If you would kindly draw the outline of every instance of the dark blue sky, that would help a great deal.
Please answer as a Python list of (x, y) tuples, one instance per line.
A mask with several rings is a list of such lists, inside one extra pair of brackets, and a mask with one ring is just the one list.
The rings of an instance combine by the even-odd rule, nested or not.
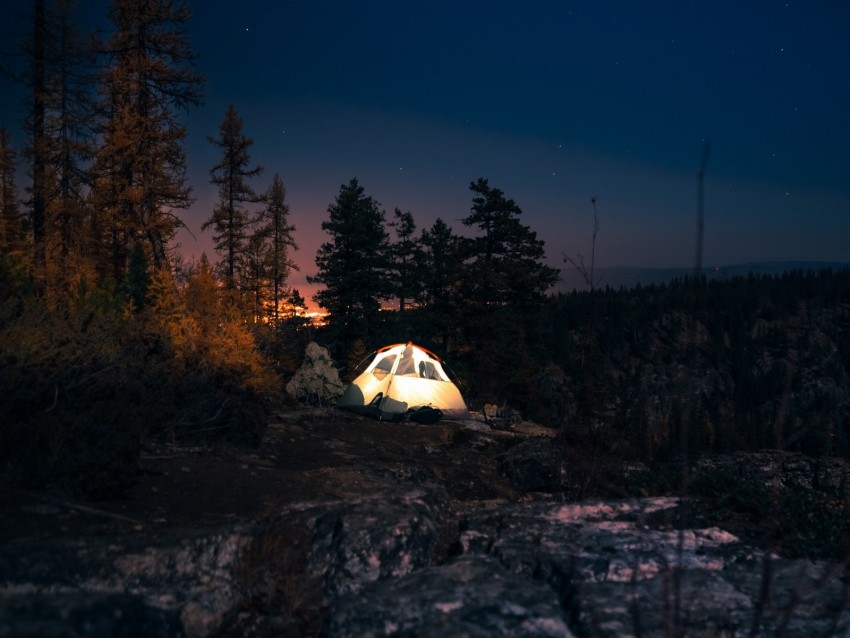
[[(205, 136), (216, 135), (228, 102), (237, 108), (254, 143), (252, 158), (267, 169), (254, 186), (264, 191), (277, 171), (287, 187), (304, 274), (314, 271), (315, 250), (325, 238), (319, 227), (340, 185), (354, 177), (391, 213), (396, 206), (412, 212), (421, 229), (440, 216), (458, 232), (471, 204), (468, 182), (483, 176), (523, 207), (525, 221), (545, 240), (552, 265), (562, 266), (561, 254), (588, 254), (592, 221), (591, 196), (597, 196), (600, 223), (596, 262), (602, 266), (692, 266), (694, 259), (697, 171), (705, 137), (712, 143), (705, 184), (705, 265), (764, 260), (850, 260), (850, 37), (850, 2), (726, 0), (634, 2), (370, 1), (249, 2), (195, 1), (190, 35), (199, 68), (207, 77), (206, 104), (188, 113), (190, 178), (198, 200), (185, 219), (200, 241), (181, 236), (187, 254), (210, 251), (211, 239), (199, 231), (217, 194), (208, 182), (208, 169), (219, 157)], [(105, 15), (108, 1), (85, 0), (86, 14)]]

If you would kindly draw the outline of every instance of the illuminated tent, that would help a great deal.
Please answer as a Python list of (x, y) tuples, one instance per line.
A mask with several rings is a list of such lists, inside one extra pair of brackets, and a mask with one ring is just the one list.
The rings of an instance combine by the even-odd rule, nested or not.
[(422, 347), (407, 343), (386, 346), (378, 350), (374, 359), (360, 375), (347, 387), (337, 403), (339, 407), (389, 420), (406, 412), (428, 406), (439, 409), (445, 418), (464, 419), (469, 417), (468, 409), (458, 389), (443, 370), (439, 357)]

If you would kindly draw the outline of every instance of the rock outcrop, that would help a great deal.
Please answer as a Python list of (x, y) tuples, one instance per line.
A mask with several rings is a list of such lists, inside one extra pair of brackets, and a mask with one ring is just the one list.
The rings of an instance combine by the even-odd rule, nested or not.
[(469, 515), (459, 538), (458, 555), (441, 565), (419, 570), (398, 579), (380, 580), (364, 588), (356, 597), (344, 596), (335, 601), (327, 627), (327, 636), (442, 635), (562, 636), (775, 635), (845, 635), (850, 629), (845, 568), (823, 562), (784, 560), (747, 547), (732, 535), (716, 527), (675, 529), (681, 503), (672, 497), (628, 501), (566, 504), (548, 501), (509, 506)]
[[(515, 444), (516, 432), (481, 433), (481, 425), (402, 426), (355, 420), (317, 426), (304, 414), (276, 426), (278, 455), (289, 446), (321, 450), (323, 466), (298, 469), (313, 488), (308, 499), (285, 501), (254, 520), (208, 529), (178, 529), (147, 535), (139, 533), (19, 539), (0, 546), (0, 636), (235, 636), (322, 635), (328, 637), (379, 636), (668, 636), (672, 635), (783, 636), (842, 635), (850, 634), (850, 574), (844, 561), (793, 560), (754, 548), (699, 514), (691, 501), (673, 497), (568, 502), (534, 490), (552, 442), (541, 434), (506, 449), (495, 446), (498, 435)], [(515, 498), (458, 499), (472, 458), (486, 459), (486, 445), (493, 446), (489, 461), (529, 490)], [(366, 436), (409, 436), (405, 462), (374, 462), (376, 437), (357, 449), (354, 440)], [(834, 468), (813, 467), (786, 456), (784, 470), (797, 483), (810, 476), (833, 490), (843, 480)], [(714, 464), (740, 466), (741, 459), (715, 459)], [(449, 471), (458, 471), (453, 484), (446, 480)], [(258, 472), (271, 472), (270, 466), (255, 465)], [(292, 449), (288, 464), (300, 458)]]
[(82, 538), (73, 540), (8, 544), (0, 549), (0, 605), (3, 613), (0, 619), (0, 636), (68, 635), (73, 636), (130, 635), (170, 636), (182, 633), (191, 636), (210, 636), (220, 628), (225, 617), (242, 600), (236, 575), (244, 552), (255, 532), (248, 528), (235, 528), (226, 530), (196, 532), (189, 536), (162, 539), (153, 545), (148, 538)]
[(448, 559), (438, 551), (448, 518), (446, 495), (437, 487), (387, 485), (385, 490), (347, 503), (299, 505), (259, 526), (144, 547), (122, 539), (90, 539), (31, 547), (11, 545), (0, 551), (2, 635), (130, 635), (143, 629), (148, 636), (212, 636), (232, 625), (251, 601), (284, 627), (295, 609), (323, 618), (325, 636), (443, 635), (564, 636), (667, 636), (673, 627), (677, 635), (836, 635), (850, 631), (845, 568), (824, 562), (780, 559), (745, 546), (736, 537), (716, 527), (678, 529), (678, 499), (662, 498), (565, 504), (550, 499), (483, 510), (467, 515)]
[(400, 578), (378, 582), (362, 591), (359, 595), (342, 597), (335, 604), (326, 629), (326, 636), (358, 638), (370, 636), (411, 635), (439, 638), (447, 636), (538, 636), (567, 637), (573, 635), (567, 626), (557, 592), (542, 582), (528, 579), (510, 572), (495, 558), (484, 556), (460, 558), (442, 566), (422, 569)]
[(494, 556), (507, 571), (551, 586), (563, 603), (564, 618), (578, 635), (610, 636), (723, 635), (773, 635), (779, 633), (789, 636), (845, 634), (850, 628), (845, 566), (823, 562), (784, 560), (744, 545), (735, 536), (715, 527), (690, 527), (682, 517), (682, 504), (675, 498), (655, 498), (630, 501), (603, 501), (566, 504), (543, 502), (511, 506), (469, 516), (460, 537), (462, 556)]
[(314, 342), (310, 342), (306, 347), (304, 360), (301, 366), (287, 384), (286, 389), (287, 394), (295, 400), (307, 405), (332, 405), (344, 390), (344, 385), (339, 377), (338, 371), (326, 348), (320, 346)]

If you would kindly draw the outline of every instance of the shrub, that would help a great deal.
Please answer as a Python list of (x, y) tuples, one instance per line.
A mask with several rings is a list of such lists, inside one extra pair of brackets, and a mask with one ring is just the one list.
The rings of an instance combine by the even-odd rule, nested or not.
[[(98, 499), (115, 496), (132, 483), (141, 442), (147, 436), (195, 443), (222, 438), (242, 444), (258, 444), (264, 432), (271, 402), (280, 385), (244, 324), (235, 316), (209, 318), (204, 331), (197, 330), (198, 318), (186, 310), (175, 290), (169, 306), (160, 308), (161, 312), (125, 312), (126, 303), (116, 293), (79, 285), (79, 294), (70, 294), (65, 308), (48, 309), (24, 277), (15, 277), (0, 264), (0, 397), (0, 478), (5, 484), (30, 489), (58, 488), (80, 498)], [(164, 290), (160, 276), (152, 287)]]
[(48, 314), (37, 301), (30, 301), (16, 321), (5, 326), (0, 333), (0, 353), (3, 363), (0, 379), (0, 395), (5, 397), (0, 408), (0, 464), (4, 469), (4, 479), (11, 484), (31, 488), (59, 485), (76, 496), (91, 498), (108, 497), (127, 486), (139, 449), (138, 424), (125, 391), (135, 372), (122, 355), (115, 333), (121, 329), (115, 318), (105, 315)]

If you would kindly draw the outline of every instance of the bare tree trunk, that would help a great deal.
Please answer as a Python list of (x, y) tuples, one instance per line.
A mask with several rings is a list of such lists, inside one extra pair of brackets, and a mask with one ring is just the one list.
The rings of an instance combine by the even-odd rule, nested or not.
[(43, 281), (46, 274), (45, 222), (46, 207), (45, 190), (46, 163), (45, 124), (46, 73), (45, 68), (46, 42), (46, 21), (44, 0), (35, 0), (33, 54), (33, 102), (32, 107), (33, 125), (32, 206), (32, 218), (34, 249), (34, 268), (37, 278)]
[(162, 236), (157, 229), (150, 229), (148, 232), (148, 238), (151, 246), (154, 266), (158, 269), (169, 268), (168, 260), (165, 243)]

